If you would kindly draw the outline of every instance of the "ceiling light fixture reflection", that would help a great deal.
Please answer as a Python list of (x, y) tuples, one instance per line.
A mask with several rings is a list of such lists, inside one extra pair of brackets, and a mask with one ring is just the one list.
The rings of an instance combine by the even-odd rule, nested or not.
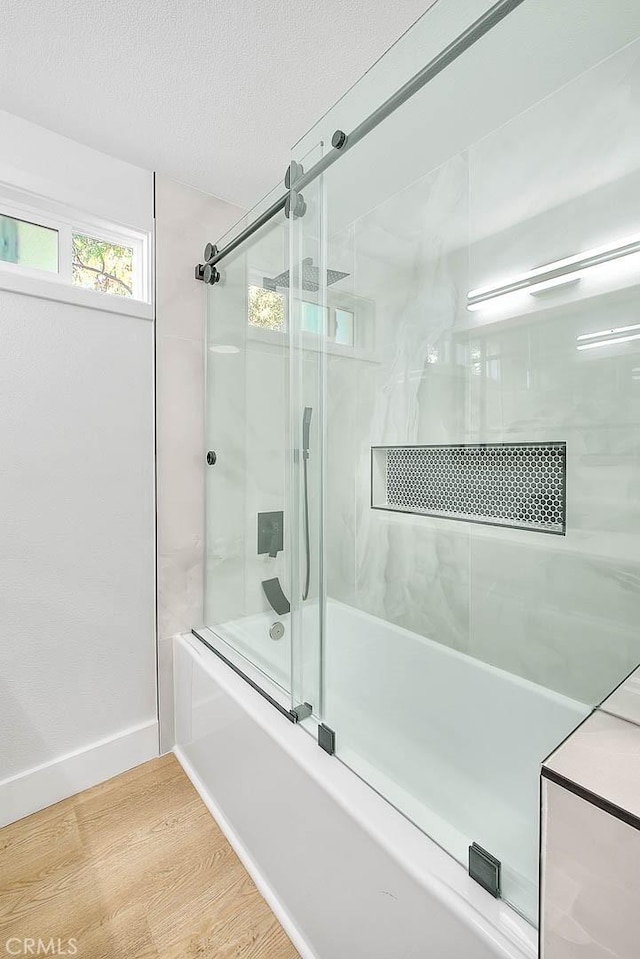
[(561, 285), (572, 280), (579, 280), (581, 275), (587, 270), (640, 252), (640, 237), (633, 237), (615, 244), (598, 248), (553, 262), (530, 271), (494, 287), (482, 287), (469, 291), (467, 298), (467, 309), (472, 311), (480, 309), (486, 304), (513, 293), (522, 292), (533, 294)]
[(577, 341), (582, 341), (594, 339), (603, 339), (601, 338), (632, 332), (640, 329), (640, 323), (632, 325), (609, 329), (592, 333), (582, 334), (577, 337)]
[(240, 352), (239, 348), (232, 345), (220, 344), (213, 344), (209, 346), (209, 351), (214, 353), (223, 354), (236, 354)]
[(576, 275), (571, 275), (567, 276), (563, 276), (541, 282), (527, 291), (529, 295), (537, 297), (542, 296), (549, 291), (554, 291), (562, 287), (574, 286), (580, 282), (582, 276)]
[(577, 350), (581, 351), (629, 342), (631, 341), (640, 339), (640, 333), (601, 340), (595, 340), (591, 342), (582, 344), (577, 346)]

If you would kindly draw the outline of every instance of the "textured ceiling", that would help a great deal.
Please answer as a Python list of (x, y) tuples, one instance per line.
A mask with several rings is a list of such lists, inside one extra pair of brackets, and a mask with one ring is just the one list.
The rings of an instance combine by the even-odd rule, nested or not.
[(289, 148), (431, 4), (432, 0), (197, 0), (49, 0), (45, 4), (28, 0), (1, 0), (0, 61), (0, 107), (107, 153), (160, 172), (247, 207), (282, 179), (289, 157)]

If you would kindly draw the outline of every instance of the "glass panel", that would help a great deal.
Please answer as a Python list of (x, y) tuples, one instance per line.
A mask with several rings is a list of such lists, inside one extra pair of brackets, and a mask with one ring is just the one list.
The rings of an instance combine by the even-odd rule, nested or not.
[[(323, 628), (321, 717), (336, 733), (338, 755), (466, 866), (468, 846), (475, 841), (503, 862), (503, 898), (535, 922), (539, 763), (640, 660), (640, 559), (640, 366), (638, 252), (619, 250), (640, 237), (636, 198), (640, 184), (640, 7), (619, 0), (607, 5), (536, 0), (523, 5), (333, 165), (302, 193), (319, 222), (295, 226), (301, 237), (294, 263), (306, 256), (341, 277), (314, 298), (336, 314), (334, 342), (329, 328), (313, 358), (297, 364), (298, 391), (322, 410), (321, 465), (314, 474), (320, 497), (320, 622)], [(322, 136), (361, 121), (389, 93), (406, 78), (398, 53), (404, 40), (322, 122)], [(478, 12), (466, 0), (439, 3), (427, 16), (435, 37), (458, 34)], [(338, 310), (356, 315), (353, 350), (338, 351)], [(424, 515), (432, 502), (444, 503), (446, 515)], [(592, 250), (605, 250), (599, 266), (584, 260)], [(426, 447), (445, 449), (442, 457), (415, 452)], [(510, 281), (527, 287), (504, 293)]]
[(58, 269), (58, 231), (39, 225), (4, 215), (0, 215), (0, 260), (25, 267), (38, 269), (56, 273)]
[[(350, 131), (444, 49), (490, 6), (485, 0), (424, 0), (425, 13), (334, 105), (331, 109), (310, 128), (293, 148), (293, 156), (299, 158), (309, 153), (321, 142), (329, 144), (336, 129)], [(396, 152), (395, 145), (391, 153), (396, 160), (403, 155)], [(357, 206), (360, 201), (354, 197)]]
[[(216, 452), (216, 465), (206, 466), (206, 546), (205, 625), (278, 687), (288, 701), (290, 686), (291, 616), (278, 603), (292, 600), (287, 542), (290, 518), (285, 512), (288, 478), (288, 382), (289, 354), (286, 333), (287, 278), (288, 222), (282, 213), (220, 264), (221, 281), (207, 288), (206, 391), (206, 425), (207, 449)], [(280, 278), (275, 289), (270, 288), (273, 278)], [(246, 218), (247, 223), (256, 215), (254, 210)]]
[(133, 248), (112, 243), (105, 240), (74, 232), (72, 240), (72, 279), (73, 285), (79, 286), (100, 292), (124, 296), (133, 296), (133, 281), (134, 253)]

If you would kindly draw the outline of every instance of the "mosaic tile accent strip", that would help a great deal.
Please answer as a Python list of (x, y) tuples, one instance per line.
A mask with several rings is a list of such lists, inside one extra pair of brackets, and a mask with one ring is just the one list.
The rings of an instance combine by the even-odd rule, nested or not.
[(562, 442), (541, 443), (460, 445), (376, 448), (378, 452), (385, 452), (386, 503), (371, 503), (380, 508), (495, 525), (500, 525), (564, 535), (566, 526), (566, 444)]

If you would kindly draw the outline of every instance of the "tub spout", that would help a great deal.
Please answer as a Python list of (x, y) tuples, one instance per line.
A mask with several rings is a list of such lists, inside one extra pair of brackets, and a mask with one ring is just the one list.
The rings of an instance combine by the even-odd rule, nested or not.
[(266, 597), (273, 610), (280, 616), (284, 615), (290, 612), (290, 604), (285, 595), (280, 584), (279, 579), (277, 577), (264, 581), (261, 584)]

